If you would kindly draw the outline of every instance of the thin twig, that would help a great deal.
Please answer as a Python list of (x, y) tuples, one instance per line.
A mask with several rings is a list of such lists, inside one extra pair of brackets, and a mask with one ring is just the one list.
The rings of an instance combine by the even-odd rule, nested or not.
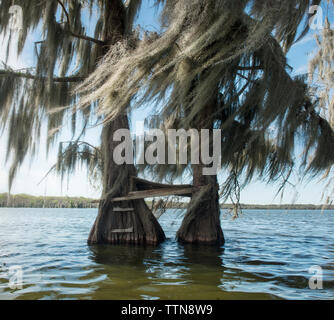
[(58, 4), (61, 6), (63, 11), (66, 16), (67, 22), (69, 29), (65, 31), (67, 31), (71, 36), (81, 39), (93, 42), (99, 45), (105, 45), (105, 42), (88, 36), (82, 35), (77, 34), (70, 30), (70, 21), (69, 15), (64, 4), (59, 0), (57, 0)]
[[(3, 76), (9, 76), (20, 77), (28, 79), (39, 80), (43, 81), (47, 79), (46, 77), (42, 77), (34, 75), (28, 73), (12, 71), (8, 70), (0, 70), (0, 77)], [(71, 77), (58, 77), (52, 78), (52, 81), (57, 82), (77, 82), (85, 80), (86, 77), (78, 76), (73, 76)]]

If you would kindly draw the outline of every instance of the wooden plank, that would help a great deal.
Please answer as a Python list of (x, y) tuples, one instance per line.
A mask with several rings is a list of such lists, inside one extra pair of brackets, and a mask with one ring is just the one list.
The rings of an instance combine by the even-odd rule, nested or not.
[(194, 192), (198, 190), (197, 188), (193, 187), (189, 188), (185, 188), (181, 189), (177, 188), (169, 188), (159, 189), (140, 191), (130, 192), (127, 196), (114, 198), (111, 200), (112, 202), (125, 201), (135, 200), (149, 198), (153, 197), (170, 196), (175, 195), (187, 197), (191, 197)]
[(191, 188), (194, 186), (190, 185), (171, 185), (154, 182), (146, 180), (133, 176), (131, 178), (131, 191), (145, 191), (149, 190), (162, 189), (162, 188), (166, 189), (173, 188), (178, 189)]
[(132, 233), (134, 232), (134, 228), (132, 226), (131, 228), (125, 229), (116, 229), (110, 231), (113, 233)]
[(115, 207), (113, 210), (113, 212), (133, 212), (134, 210), (134, 208), (123, 208)]

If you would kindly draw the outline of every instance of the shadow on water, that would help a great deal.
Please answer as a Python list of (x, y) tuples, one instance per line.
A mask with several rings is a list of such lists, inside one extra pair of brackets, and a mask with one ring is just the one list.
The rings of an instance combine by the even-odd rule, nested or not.
[(223, 283), (225, 268), (223, 264), (224, 248), (201, 246), (182, 245), (170, 239), (158, 247), (145, 247), (123, 246), (91, 246), (91, 259), (102, 268), (101, 272), (107, 275), (108, 281), (103, 281), (93, 294), (93, 298), (104, 299), (200, 299), (219, 299), (274, 298), (265, 294), (261, 295), (226, 291), (223, 288)]

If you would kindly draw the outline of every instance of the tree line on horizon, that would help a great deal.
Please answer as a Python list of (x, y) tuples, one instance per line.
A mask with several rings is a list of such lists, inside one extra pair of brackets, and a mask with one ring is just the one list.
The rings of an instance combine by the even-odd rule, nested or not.
[[(10, 195), (7, 193), (2, 193), (0, 196), (0, 208), (70, 208), (85, 209), (98, 208), (99, 205), (96, 199), (81, 197), (70, 197), (34, 196), (23, 194)], [(270, 209), (285, 210), (334, 210), (334, 205), (324, 205), (302, 204), (273, 204), (269, 205), (249, 204), (240, 204), (241, 208), (245, 210), (250, 209), (259, 209), (266, 210)], [(166, 209), (178, 209), (183, 210), (187, 209), (188, 203), (182, 202), (174, 206), (173, 203), (167, 203)], [(221, 209), (231, 210), (235, 206), (232, 204), (220, 204)], [(146, 201), (147, 205), (151, 208), (154, 206), (152, 201)]]

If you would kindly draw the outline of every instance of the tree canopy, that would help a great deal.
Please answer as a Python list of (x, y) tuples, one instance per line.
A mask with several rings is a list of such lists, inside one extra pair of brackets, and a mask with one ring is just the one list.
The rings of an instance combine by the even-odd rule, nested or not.
[[(84, 96), (78, 103), (83, 110), (94, 101), (99, 101), (98, 110), (108, 122), (130, 108), (140, 107), (145, 103), (156, 103), (154, 126), (168, 128), (214, 127), (222, 129), (224, 136), (222, 142), (222, 164), (231, 174), (224, 185), (227, 195), (236, 186), (236, 177), (244, 176), (246, 184), (256, 174), (267, 178), (271, 181), (281, 177), (285, 182), (294, 164), (294, 150), (297, 142), (303, 146), (303, 166), (314, 173), (320, 172), (332, 166), (334, 141), (333, 131), (326, 119), (319, 112), (320, 104), (310, 91), (305, 77), (292, 77), (287, 63), (286, 54), (295, 41), (306, 34), (308, 30), (309, 9), (311, 5), (319, 5), (321, 1), (213, 1), (180, 1), (168, 0), (160, 2), (164, 4), (161, 20), (164, 31), (160, 34), (152, 34), (142, 39), (139, 46), (130, 51), (126, 40), (109, 50), (108, 54), (91, 76), (78, 86), (78, 91)], [(172, 170), (182, 175), (178, 166), (155, 166), (155, 173), (164, 176)], [(306, 27), (298, 33), (306, 18)]]
[[(13, 161), (9, 178), (11, 186), (17, 170), (29, 152), (33, 155), (40, 138), (42, 123), (46, 120), (49, 134), (48, 147), (54, 143), (67, 116), (71, 116), (73, 136), (77, 127), (77, 119), (83, 119), (78, 137), (68, 144), (61, 144), (57, 169), (61, 173), (72, 172), (78, 160), (84, 162), (94, 171), (102, 167), (98, 149), (80, 141), (90, 120), (107, 123), (123, 113), (146, 103), (156, 103), (154, 126), (169, 128), (212, 127), (222, 129), (222, 164), (231, 174), (224, 185), (227, 195), (236, 185), (236, 178), (243, 176), (247, 184), (255, 174), (272, 180), (279, 178), (286, 180), (294, 164), (294, 153), (297, 136), (303, 147), (303, 165), (314, 173), (329, 169), (334, 162), (334, 139), (332, 127), (320, 111), (325, 101), (314, 97), (303, 77), (292, 77), (287, 63), (286, 54), (296, 40), (308, 32), (309, 6), (321, 4), (321, 0), (181, 0), (155, 0), (156, 4), (162, 6), (161, 33), (143, 32), (133, 27), (142, 0), (117, 1), (119, 10), (114, 13), (125, 26), (127, 37), (115, 37), (111, 45), (105, 42), (104, 35), (109, 26), (105, 18), (111, 1), (103, 0), (82, 1), (78, 0), (27, 1), (18, 0), (14, 2), (23, 8), (23, 28), (19, 34), (18, 53), (22, 52), (29, 33), (39, 30), (43, 33), (41, 40), (35, 43), (35, 65), (24, 71), (12, 70), (5, 62), (0, 73), (0, 123), (2, 128), (8, 124), (10, 129), (7, 154)], [(14, 32), (9, 29), (11, 0), (1, 0), (0, 19), (0, 32)], [(332, 52), (327, 50), (320, 53), (314, 61), (312, 72), (318, 66), (321, 74), (325, 67), (324, 61), (333, 61)], [(154, 166), (153, 171), (161, 177), (171, 172), (184, 173), (178, 166)]]

